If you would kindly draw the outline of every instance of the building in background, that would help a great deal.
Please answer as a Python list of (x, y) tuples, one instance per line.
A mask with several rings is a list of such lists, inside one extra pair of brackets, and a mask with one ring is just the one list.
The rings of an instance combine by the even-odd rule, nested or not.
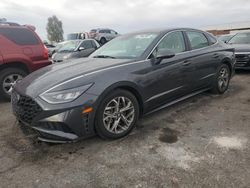
[(235, 34), (241, 32), (249, 31), (250, 33), (250, 21), (246, 22), (243, 22), (229, 23), (217, 25), (206, 26), (202, 28), (202, 29), (207, 31), (217, 36), (218, 35), (231, 34)]

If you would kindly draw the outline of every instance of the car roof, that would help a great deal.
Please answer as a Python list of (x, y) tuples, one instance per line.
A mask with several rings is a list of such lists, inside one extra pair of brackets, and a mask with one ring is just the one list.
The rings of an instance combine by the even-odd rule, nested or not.
[(205, 31), (193, 28), (176, 27), (174, 27), (176, 28), (172, 27), (174, 28), (166, 28), (160, 29), (162, 28), (154, 29), (141, 30), (137, 31), (128, 33), (126, 34), (135, 34), (146, 33), (150, 33), (163, 34), (171, 31), (180, 30), (186, 30), (195, 31), (208, 33)]

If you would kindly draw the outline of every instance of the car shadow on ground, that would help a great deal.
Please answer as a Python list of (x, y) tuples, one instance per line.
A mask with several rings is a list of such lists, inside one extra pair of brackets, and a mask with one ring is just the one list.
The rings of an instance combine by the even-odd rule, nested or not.
[(5, 100), (1, 99), (0, 100), (0, 104), (5, 103), (9, 103), (10, 101)]
[(250, 76), (250, 70), (235, 70), (235, 74), (240, 75), (245, 75), (249, 74)]

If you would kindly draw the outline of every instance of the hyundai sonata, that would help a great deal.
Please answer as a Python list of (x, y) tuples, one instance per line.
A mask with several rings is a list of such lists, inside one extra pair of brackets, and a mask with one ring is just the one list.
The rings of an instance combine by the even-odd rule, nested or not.
[(88, 58), (75, 60), (70, 63), (61, 63), (46, 67), (31, 74), (13, 87), (12, 100), (13, 111), (18, 121), (28, 129), (34, 130), (40, 140), (50, 142), (69, 142), (97, 134), (101, 137), (111, 139), (120, 138), (128, 134), (136, 124), (139, 117), (163, 108), (197, 94), (209, 90), (218, 94), (224, 93), (228, 88), (229, 82), (234, 72), (235, 57), (233, 48), (219, 41), (208, 33), (199, 30), (184, 28), (146, 31), (123, 35), (116, 38), (97, 50)]

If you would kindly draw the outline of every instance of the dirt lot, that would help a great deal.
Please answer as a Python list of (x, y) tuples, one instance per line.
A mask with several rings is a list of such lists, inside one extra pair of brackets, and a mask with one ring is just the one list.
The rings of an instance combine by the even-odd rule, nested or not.
[(222, 96), (213, 96), (207, 93), (197, 96), (166, 109), (155, 113), (142, 119), (135, 130), (127, 137), (119, 140), (111, 141), (104, 141), (96, 137), (72, 144), (56, 145), (49, 145), (38, 143), (33, 143), (25, 137), (16, 125), (10, 109), (10, 103), (0, 102), (0, 187), (102, 187), (133, 187), (137, 188), (144, 187), (228, 187), (249, 187), (250, 181), (250, 72), (240, 72), (232, 80), (229, 91)]

